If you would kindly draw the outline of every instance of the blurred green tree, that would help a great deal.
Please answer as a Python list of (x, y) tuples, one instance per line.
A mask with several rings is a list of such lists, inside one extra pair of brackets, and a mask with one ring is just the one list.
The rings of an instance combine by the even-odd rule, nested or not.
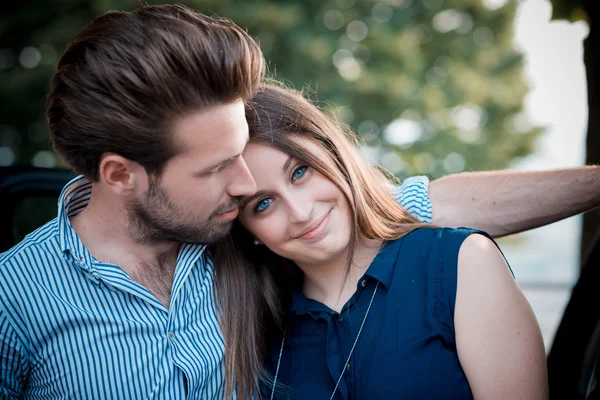
[[(314, 99), (359, 132), (365, 140), (364, 152), (375, 161), (380, 162), (400, 177), (423, 173), (435, 177), (464, 170), (482, 170), (506, 167), (513, 158), (527, 155), (532, 149), (534, 139), (541, 129), (530, 125), (522, 111), (523, 101), (528, 89), (522, 77), (522, 56), (512, 45), (512, 25), (517, 0), (509, 0), (498, 8), (480, 0), (260, 0), (243, 2), (231, 0), (187, 0), (184, 4), (204, 12), (230, 18), (257, 37), (269, 63), (271, 75), (297, 88), (310, 87)], [(47, 131), (43, 116), (43, 103), (57, 56), (81, 27), (95, 15), (110, 10), (131, 10), (140, 4), (135, 0), (64, 0), (53, 2), (35, 0), (6, 13), (0, 24), (0, 85), (2, 106), (0, 110), (0, 145), (5, 153), (11, 148), (17, 161), (52, 165), (52, 156), (47, 151)], [(149, 5), (165, 1), (148, 1)]]
[(586, 7), (584, 7), (584, 0), (550, 0), (552, 7), (553, 11), (552, 15), (552, 19), (565, 19), (570, 21), (587, 20), (588, 16), (586, 11)]

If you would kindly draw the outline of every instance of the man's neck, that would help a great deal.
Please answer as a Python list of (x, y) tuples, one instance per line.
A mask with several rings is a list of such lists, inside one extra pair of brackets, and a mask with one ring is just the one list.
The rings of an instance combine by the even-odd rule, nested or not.
[(137, 242), (128, 231), (127, 220), (128, 216), (124, 206), (101, 197), (92, 191), (90, 201), (82, 211), (70, 219), (71, 225), (91, 255), (99, 261), (117, 265), (135, 281), (141, 284), (151, 292), (164, 304), (168, 306), (174, 274), (175, 266), (180, 244), (172, 242), (146, 244)]
[(333, 310), (340, 312), (343, 307), (356, 291), (356, 286), (358, 281), (364, 274), (379, 251), (383, 241), (375, 240), (364, 240), (357, 247), (348, 274), (346, 274), (347, 266), (347, 259), (345, 253), (326, 264), (299, 265), (304, 273), (303, 293), (309, 298), (316, 300), (326, 305)]

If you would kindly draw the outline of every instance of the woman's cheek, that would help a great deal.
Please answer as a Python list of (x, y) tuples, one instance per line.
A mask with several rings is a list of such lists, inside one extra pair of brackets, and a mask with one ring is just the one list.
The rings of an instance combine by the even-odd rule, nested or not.
[(261, 236), (265, 237), (262, 241), (266, 244), (268, 243), (274, 247), (278, 247), (282, 245), (285, 241), (286, 235), (285, 231), (280, 224), (273, 223), (275, 224), (266, 224), (261, 230)]

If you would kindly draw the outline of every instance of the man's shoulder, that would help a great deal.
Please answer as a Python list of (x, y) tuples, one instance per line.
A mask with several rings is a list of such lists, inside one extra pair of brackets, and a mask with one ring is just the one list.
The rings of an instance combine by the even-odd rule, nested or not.
[(0, 273), (6, 273), (10, 270), (20, 269), (25, 266), (31, 268), (43, 264), (42, 260), (50, 255), (55, 255), (59, 253), (59, 242), (58, 219), (56, 218), (48, 222), (34, 231), (25, 236), (23, 240), (8, 250), (0, 254)]

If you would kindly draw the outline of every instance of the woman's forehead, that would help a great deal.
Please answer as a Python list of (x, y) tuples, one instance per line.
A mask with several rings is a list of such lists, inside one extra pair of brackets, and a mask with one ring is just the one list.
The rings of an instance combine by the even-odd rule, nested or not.
[[(290, 148), (299, 153), (300, 159), (302, 155), (319, 157), (330, 156), (330, 153), (321, 142), (314, 138), (303, 135), (297, 134), (283, 133), (286, 136), (283, 142), (285, 146)], [(289, 154), (288, 150), (278, 146), (279, 140), (266, 141), (262, 138), (259, 139), (255, 138), (251, 138), (246, 148), (251, 145), (268, 147), (276, 149), (284, 153)], [(278, 134), (281, 135), (282, 133), (273, 133), (274, 135)], [(295, 156), (295, 153), (290, 155)]]

